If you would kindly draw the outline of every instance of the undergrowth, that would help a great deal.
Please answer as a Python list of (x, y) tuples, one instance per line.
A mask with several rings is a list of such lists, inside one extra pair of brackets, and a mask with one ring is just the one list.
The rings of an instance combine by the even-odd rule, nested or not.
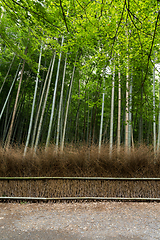
[(115, 146), (113, 149), (112, 154), (109, 153), (109, 146), (107, 145), (102, 146), (100, 154), (97, 146), (88, 147), (86, 146), (81, 146), (77, 147), (72, 145), (65, 148), (63, 153), (58, 152), (56, 155), (55, 151), (55, 147), (53, 144), (46, 153), (44, 148), (39, 148), (36, 156), (29, 150), (25, 157), (23, 157), (24, 147), (13, 147), (6, 151), (2, 147), (0, 150), (0, 177), (15, 176), (75, 176), (88, 176), (121, 177), (160, 177), (160, 154), (155, 156), (152, 148), (144, 145), (138, 147), (128, 153), (126, 153), (125, 149), (121, 147), (119, 154)]

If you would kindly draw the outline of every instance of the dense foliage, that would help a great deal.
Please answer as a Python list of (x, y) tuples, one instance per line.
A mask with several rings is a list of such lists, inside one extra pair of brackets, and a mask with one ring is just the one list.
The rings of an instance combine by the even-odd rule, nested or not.
[[(158, 75), (154, 78), (156, 65), (159, 61), (159, 34), (160, 30), (159, 15), (159, 5), (157, 1), (127, 0), (122, 1), (114, 0), (106, 1), (86, 0), (82, 1), (76, 0), (37, 1), (13, 0), (1, 1), (0, 22), (0, 102), (1, 113), (0, 118), (0, 138), (3, 146), (7, 147), (15, 142), (19, 144), (23, 143), (33, 147), (36, 143), (36, 137), (38, 144), (46, 144), (47, 138), (51, 142), (63, 145), (65, 136), (65, 143), (71, 142), (80, 143), (85, 142), (90, 145), (96, 143), (117, 142), (117, 131), (120, 130), (120, 143), (127, 143), (127, 147), (139, 143), (155, 144), (155, 137), (158, 144), (160, 140), (159, 127), (159, 88)], [(52, 74), (51, 65), (55, 56), (55, 61)], [(62, 102), (60, 99), (63, 85)], [(40, 59), (41, 48), (43, 53)], [(49, 84), (49, 75), (52, 80)], [(121, 98), (117, 93), (121, 92)], [(35, 128), (35, 140), (33, 134)], [(64, 76), (64, 87), (62, 80)], [(155, 84), (155, 95), (153, 88)], [(104, 93), (104, 102), (102, 97)], [(27, 137), (29, 141), (26, 143)]]

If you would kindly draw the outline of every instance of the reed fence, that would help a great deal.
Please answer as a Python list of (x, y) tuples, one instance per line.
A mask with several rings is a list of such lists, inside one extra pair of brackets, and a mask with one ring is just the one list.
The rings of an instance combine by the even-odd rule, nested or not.
[(160, 178), (126, 178), (104, 177), (0, 177), (0, 200), (32, 200), (30, 201), (39, 200), (45, 201), (52, 200), (115, 200), (138, 201), (160, 201)]

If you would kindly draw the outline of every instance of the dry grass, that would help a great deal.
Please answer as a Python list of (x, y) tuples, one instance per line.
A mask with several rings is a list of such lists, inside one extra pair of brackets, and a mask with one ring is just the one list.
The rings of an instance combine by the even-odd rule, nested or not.
[[(109, 154), (109, 146), (103, 146), (101, 150), (101, 154), (98, 153), (98, 147), (94, 146), (90, 148), (85, 146), (77, 147), (70, 146), (66, 147), (64, 152), (56, 154), (53, 146), (49, 148), (47, 154), (43, 148), (39, 149), (37, 155), (33, 157), (33, 153), (28, 152), (25, 158), (23, 156), (23, 147), (19, 148), (17, 147), (10, 149), (6, 152), (2, 149), (0, 149), (0, 176), (80, 176), (128, 177), (159, 177), (160, 167), (160, 156), (154, 156), (153, 149), (145, 146), (138, 147), (138, 148), (128, 154), (121, 147), (121, 151), (117, 155), (117, 148), (113, 149), (112, 155)], [(158, 181), (108, 181), (100, 180), (96, 181), (84, 180), (60, 180), (25, 180), (21, 181), (17, 180), (4, 181), (0, 181), (0, 196), (15, 196), (50, 197), (80, 196), (119, 197), (156, 197), (160, 198), (159, 183)]]
[(143, 145), (130, 152), (128, 155), (122, 147), (118, 155), (116, 147), (114, 148), (111, 156), (109, 155), (109, 146), (102, 146), (100, 155), (98, 152), (98, 146), (93, 146), (89, 148), (86, 146), (75, 147), (71, 146), (66, 147), (62, 155), (61, 153), (56, 154), (54, 150), (54, 146), (51, 146), (47, 152), (42, 148), (38, 150), (36, 157), (29, 151), (24, 159), (23, 154), (23, 148), (16, 147), (9, 149), (6, 153), (1, 147), (0, 152), (0, 176), (94, 176), (117, 177), (160, 177), (160, 156), (154, 157), (153, 149), (149, 147)]

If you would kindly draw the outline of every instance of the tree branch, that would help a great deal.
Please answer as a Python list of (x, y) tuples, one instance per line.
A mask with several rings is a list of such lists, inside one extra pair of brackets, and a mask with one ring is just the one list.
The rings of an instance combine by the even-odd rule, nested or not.
[(64, 22), (67, 30), (69, 33), (69, 30), (67, 24), (66, 17), (63, 9), (62, 2), (61, 0), (60, 1), (60, 6), (62, 11), (63, 17)]
[[(48, 20), (47, 18), (46, 18), (42, 15), (32, 10), (27, 7), (25, 7), (21, 4), (18, 2), (14, 0), (12, 0), (13, 3), (19, 6), (25, 10), (40, 17), (48, 23), (52, 25), (54, 27), (58, 29), (59, 27), (55, 25), (54, 25), (49, 21)], [(13, 8), (6, 3), (6, 1), (2, 0), (5, 5), (13, 12), (15, 13), (13, 14), (16, 14)]]
[(112, 55), (113, 47), (115, 43), (115, 41), (117, 37), (119, 28), (123, 17), (123, 15), (125, 8), (126, 4), (126, 0), (124, 2), (124, 4), (121, 16), (120, 20), (118, 24), (118, 26), (116, 30), (116, 32), (113, 43), (111, 49), (111, 57)]
[(156, 21), (155, 26), (153, 37), (151, 46), (150, 51), (148, 56), (147, 67), (146, 73), (144, 79), (142, 83), (142, 88), (147, 77), (149, 66), (149, 62), (151, 58), (152, 51), (153, 47), (156, 34), (157, 26), (160, 14), (160, 12), (159, 10)]

